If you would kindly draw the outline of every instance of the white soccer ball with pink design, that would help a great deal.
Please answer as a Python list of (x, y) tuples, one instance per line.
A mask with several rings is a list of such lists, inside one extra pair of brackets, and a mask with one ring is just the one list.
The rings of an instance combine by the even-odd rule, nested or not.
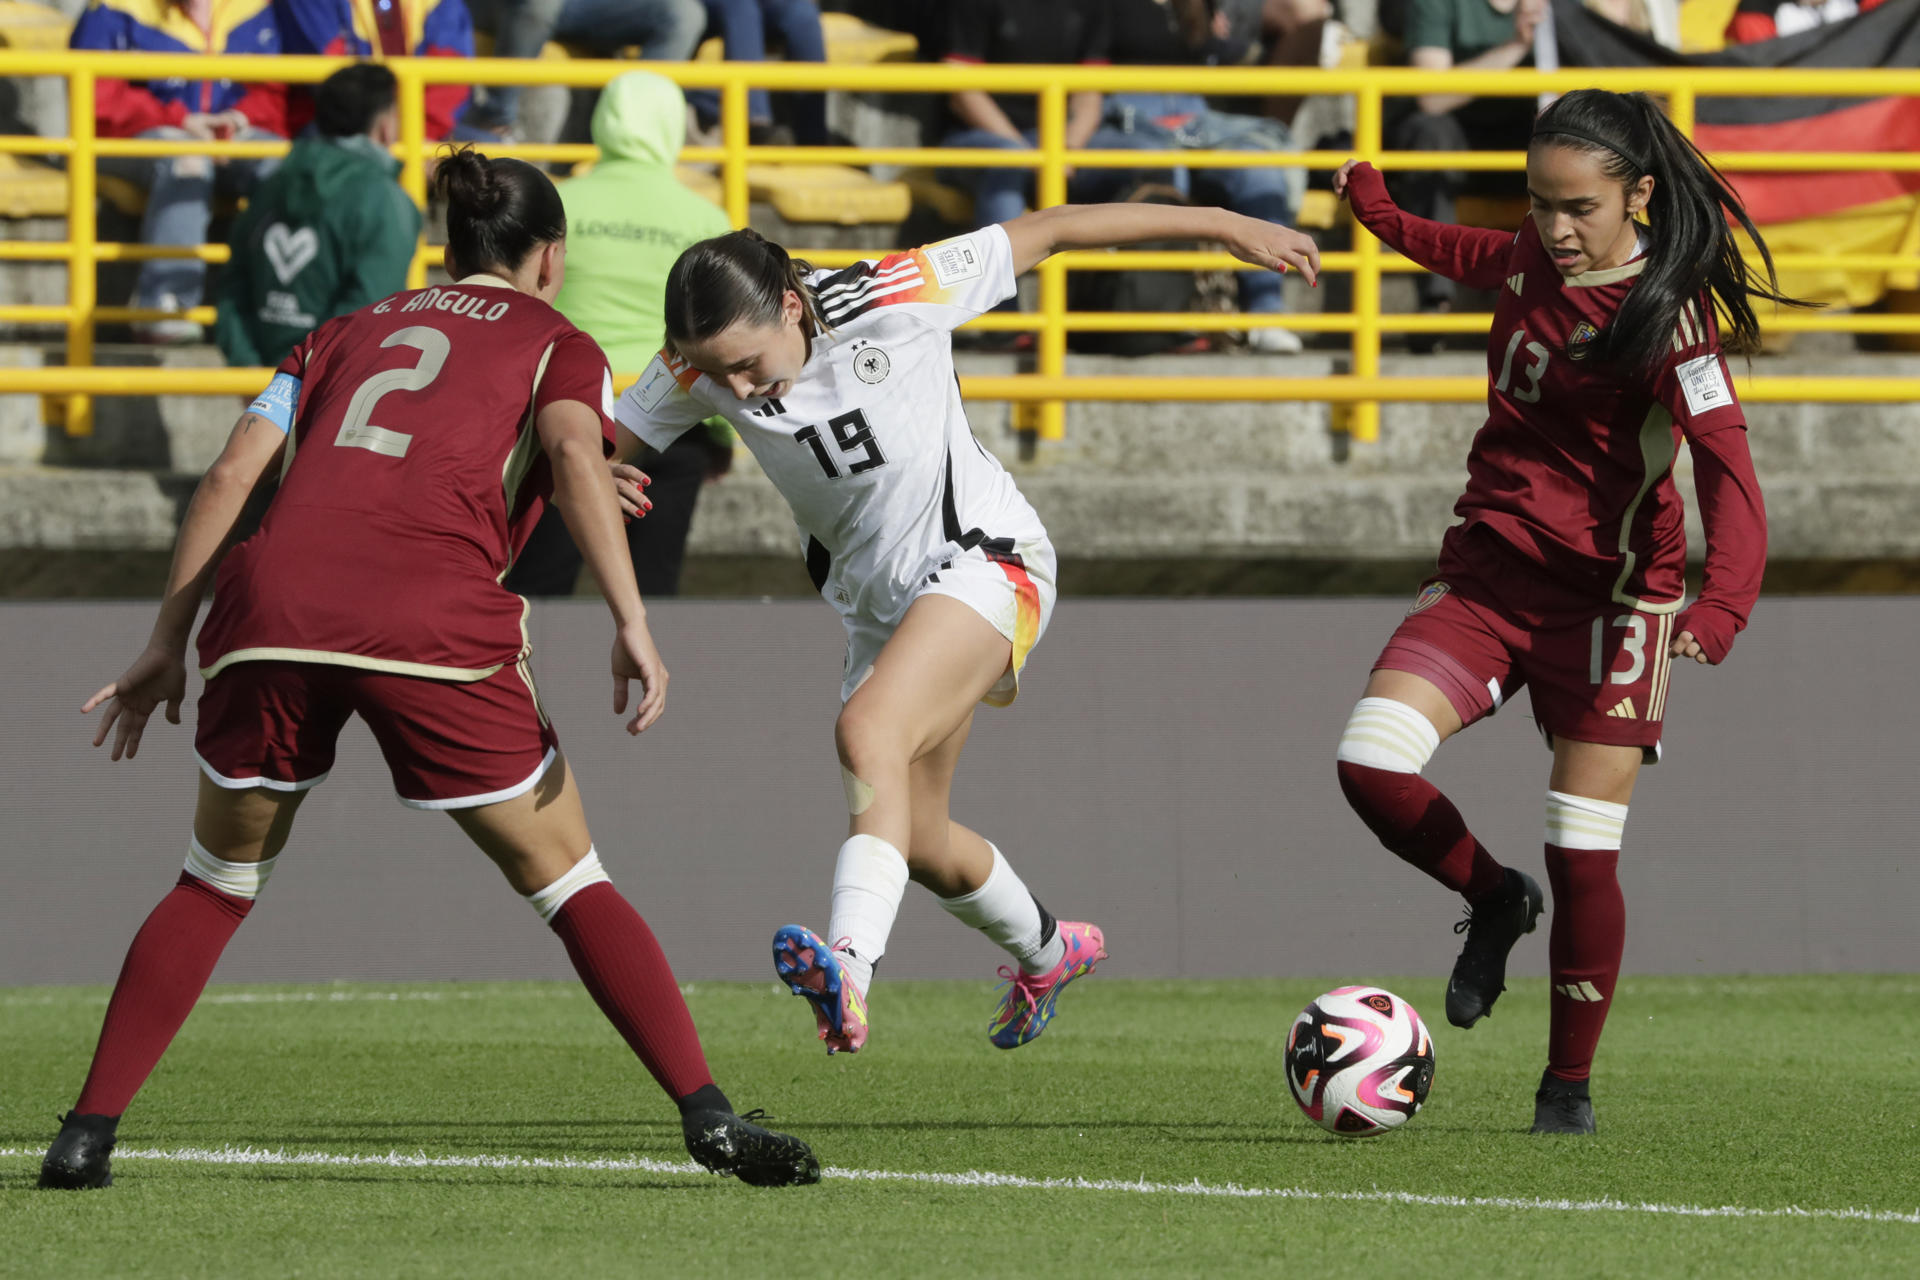
[(1397, 995), (1375, 986), (1344, 986), (1320, 996), (1297, 1016), (1289, 1033), (1285, 1059), (1286, 1076), (1294, 1098), (1308, 1118), (1339, 1137), (1361, 1137), (1387, 1133), (1405, 1124), (1423, 1105), (1433, 1081), (1435, 1058), (1431, 1035), (1413, 1007)]

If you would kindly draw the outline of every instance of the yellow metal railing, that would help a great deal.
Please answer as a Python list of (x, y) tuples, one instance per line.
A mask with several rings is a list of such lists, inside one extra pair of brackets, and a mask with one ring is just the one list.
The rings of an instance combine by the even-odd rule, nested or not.
[[(1691, 131), (1699, 95), (1920, 97), (1920, 70), (1641, 69), (1550, 73), (1246, 68), (996, 67), (914, 64), (646, 63), (684, 86), (721, 90), (722, 146), (685, 149), (683, 162), (718, 164), (725, 209), (736, 226), (748, 220), (748, 161), (1034, 168), (1039, 205), (1064, 202), (1068, 168), (1166, 168), (1169, 153), (1066, 149), (1067, 95), (1082, 90), (1352, 96), (1357, 104), (1354, 154), (1386, 169), (1521, 170), (1524, 154), (1386, 152), (1383, 147), (1382, 100), (1437, 91), (1520, 97), (1593, 85), (1662, 95), (1680, 128)], [(1379, 309), (1382, 274), (1420, 270), (1356, 227), (1352, 251), (1324, 254), (1322, 270), (1353, 275), (1353, 311), (1269, 315), (1071, 313), (1065, 302), (1069, 270), (1248, 268), (1219, 252), (1066, 253), (1040, 267), (1037, 312), (983, 316), (976, 327), (1038, 331), (1034, 374), (964, 379), (966, 395), (1032, 406), (1025, 422), (1046, 439), (1063, 435), (1064, 401), (1323, 401), (1347, 407), (1341, 424), (1358, 439), (1376, 437), (1380, 402), (1476, 401), (1486, 393), (1482, 377), (1380, 377), (1381, 333), (1468, 333), (1487, 329), (1487, 314), (1385, 314)], [(66, 139), (0, 135), (0, 153), (64, 156), (70, 175), (66, 241), (0, 243), (0, 260), (64, 261), (70, 269), (67, 302), (52, 306), (0, 305), (0, 323), (65, 325), (67, 366), (0, 370), (0, 393), (39, 393), (55, 399), (69, 434), (88, 433), (93, 395), (250, 393), (266, 381), (266, 370), (93, 368), (94, 325), (156, 318), (160, 313), (98, 305), (95, 264), (177, 256), (224, 262), (225, 245), (169, 247), (100, 243), (96, 232), (94, 159), (111, 156), (284, 154), (287, 144), (101, 139), (93, 131), (94, 86), (98, 78), (223, 77), (238, 81), (315, 83), (344, 62), (325, 58), (0, 51), (0, 76), (61, 76), (68, 82), (70, 133)], [(937, 94), (972, 89), (1037, 96), (1040, 145), (1032, 150), (748, 146), (747, 90), (751, 88)], [(1351, 373), (1308, 378), (1068, 376), (1065, 357), (1068, 331), (1242, 330), (1267, 326), (1351, 334)], [(424, 205), (427, 141), (422, 90), (429, 84), (470, 83), (597, 87), (636, 65), (625, 61), (389, 59), (400, 84), (402, 186)], [(1920, 379), (1877, 377), (1762, 377), (1743, 380), (1741, 394), (1752, 401), (1901, 401), (1920, 397)], [(1740, 171), (1920, 171), (1920, 153), (1740, 153), (1719, 157)], [(1920, 315), (1786, 314), (1764, 318), (1774, 330), (1920, 334)], [(1177, 164), (1191, 168), (1273, 166), (1333, 169), (1350, 157), (1346, 152), (1179, 152)], [(1802, 254), (1777, 259), (1782, 269), (1920, 270), (1920, 258), (1890, 254)], [(597, 158), (591, 145), (524, 145), (488, 147), (489, 153), (563, 163)], [(871, 252), (794, 249), (821, 266), (844, 265)], [(407, 283), (421, 286), (441, 251), (422, 244)]]

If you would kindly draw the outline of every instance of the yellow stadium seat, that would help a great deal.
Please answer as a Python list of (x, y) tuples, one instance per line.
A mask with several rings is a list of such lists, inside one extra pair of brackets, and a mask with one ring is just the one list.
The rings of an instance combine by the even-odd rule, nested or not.
[(676, 168), (676, 176), (682, 184), (717, 206), (724, 206), (723, 190), (720, 178), (712, 170), (701, 167), (681, 165)]
[(781, 217), (791, 222), (819, 222), (845, 225), (903, 222), (912, 205), (912, 194), (904, 181), (880, 181), (861, 170), (839, 165), (750, 165), (746, 173), (751, 198), (770, 203)]
[(64, 217), (67, 211), (68, 196), (66, 174), (34, 160), (0, 154), (0, 217), (19, 219), (42, 217)]
[(930, 208), (943, 222), (956, 226), (972, 226), (973, 198), (965, 189), (939, 181), (935, 169), (922, 167), (905, 170), (899, 176), (899, 180), (907, 186), (913, 203)]
[(51, 51), (66, 49), (72, 24), (67, 17), (56, 10), (39, 4), (22, 3), (17, 0), (0, 0), (0, 47), (27, 50)]
[(1305, 192), (1297, 218), (1297, 226), (1321, 230), (1330, 229), (1343, 217), (1343, 207), (1331, 191), (1311, 189)]
[(871, 25), (851, 14), (823, 13), (821, 18), (828, 63), (840, 65), (867, 65), (883, 62), (915, 60), (919, 51), (916, 36)]
[[(913, 35), (873, 26), (850, 14), (822, 13), (821, 20), (827, 63), (839, 65), (869, 65), (882, 62), (914, 60), (918, 51), (918, 41)], [(702, 41), (693, 60), (703, 62), (719, 62), (724, 60), (724, 44), (718, 36)]]

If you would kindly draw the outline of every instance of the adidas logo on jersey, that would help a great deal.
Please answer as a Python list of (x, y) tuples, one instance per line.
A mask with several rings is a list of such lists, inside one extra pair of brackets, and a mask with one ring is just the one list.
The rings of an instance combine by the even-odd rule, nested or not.
[(1605, 998), (1592, 983), (1584, 981), (1577, 983), (1557, 985), (1554, 989), (1557, 993), (1578, 1002), (1602, 1002)]
[(786, 410), (783, 404), (779, 399), (769, 397), (764, 405), (760, 408), (747, 411), (752, 416), (767, 418), (784, 415)]
[(1523, 295), (1524, 273), (1517, 273), (1507, 278), (1506, 283), (1518, 297)]
[(1608, 717), (1620, 718), (1639, 719), (1632, 699), (1628, 696), (1606, 713)]

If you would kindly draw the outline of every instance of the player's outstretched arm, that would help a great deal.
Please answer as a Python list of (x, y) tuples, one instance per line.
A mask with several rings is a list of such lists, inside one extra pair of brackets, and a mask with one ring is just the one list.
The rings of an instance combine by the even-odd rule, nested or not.
[(1283, 272), (1290, 269), (1300, 271), (1310, 284), (1316, 282), (1320, 256), (1312, 238), (1296, 230), (1219, 208), (1131, 203), (1056, 206), (1029, 213), (1002, 224), (1011, 244), (1015, 275), (1028, 271), (1052, 254), (1066, 250), (1112, 248), (1163, 239), (1213, 240), (1222, 242), (1241, 261)]
[(179, 532), (162, 605), (145, 650), (119, 679), (99, 690), (82, 705), (83, 715), (106, 703), (107, 707), (92, 742), (98, 748), (117, 727), (112, 756), (114, 760), (136, 756), (148, 717), (164, 702), (168, 721), (177, 724), (185, 687), (185, 654), (199, 605), (255, 489), (280, 456), (286, 437), (278, 424), (250, 410), (241, 416), (221, 453), (196, 488)]
[(554, 501), (613, 614), (617, 629), (612, 661), (614, 711), (626, 711), (630, 680), (640, 679), (643, 694), (627, 727), (632, 735), (645, 731), (664, 710), (668, 676), (648, 629), (624, 531), (621, 505), (603, 451), (602, 421), (597, 410), (577, 401), (555, 401), (539, 411), (535, 426), (553, 467)]
[(1383, 175), (1366, 161), (1348, 160), (1332, 176), (1332, 192), (1350, 204), (1357, 220), (1384, 243), (1428, 270), (1473, 288), (1497, 289), (1504, 283), (1515, 240), (1514, 233), (1440, 223), (1405, 213), (1390, 198)]

